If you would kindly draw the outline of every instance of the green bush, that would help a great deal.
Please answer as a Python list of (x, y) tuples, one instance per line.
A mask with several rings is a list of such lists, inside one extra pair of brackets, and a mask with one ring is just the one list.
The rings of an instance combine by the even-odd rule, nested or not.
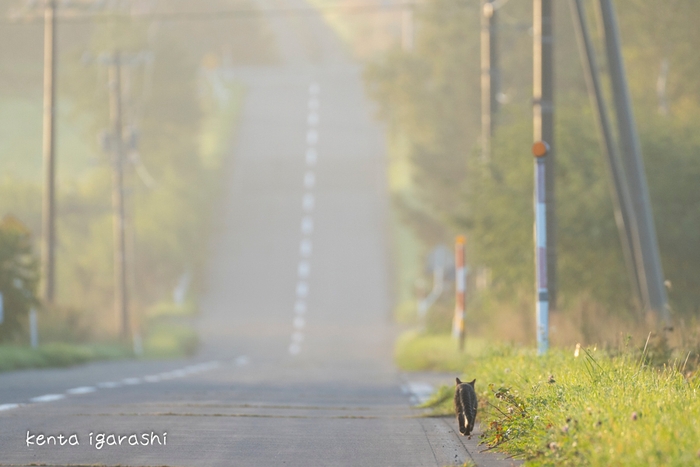
[(0, 341), (5, 342), (16, 337), (19, 331), (26, 327), (27, 316), (31, 308), (38, 305), (36, 294), (38, 279), (38, 263), (32, 252), (31, 238), (29, 232), (14, 217), (6, 216), (0, 223), (0, 292), (2, 297), (3, 320), (0, 324)]

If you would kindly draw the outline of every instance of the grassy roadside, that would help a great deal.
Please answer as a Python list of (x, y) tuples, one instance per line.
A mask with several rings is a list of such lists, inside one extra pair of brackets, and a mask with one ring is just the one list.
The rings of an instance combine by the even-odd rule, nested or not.
[[(631, 346), (613, 354), (596, 349), (583, 349), (575, 356), (574, 350), (554, 349), (541, 358), (531, 349), (480, 345), (468, 349), (465, 355), (459, 355), (448, 336), (423, 336), (413, 334), (402, 337), (397, 344), (397, 363), (404, 369), (434, 369), (454, 371), (468, 379), (476, 378), (480, 405), (479, 417), (484, 431), (482, 442), (492, 448), (526, 460), (528, 466), (681, 466), (700, 465), (700, 378), (695, 371), (687, 373), (684, 358), (659, 366), (650, 366), (650, 349), (640, 352)], [(453, 388), (445, 386), (439, 389), (425, 406), (434, 407), (436, 414), (452, 414)], [(415, 356), (425, 352), (430, 356), (418, 361)]]
[(143, 354), (139, 357), (144, 358), (156, 358), (161, 359), (168, 358), (189, 357), (195, 355), (198, 349), (200, 341), (197, 332), (189, 325), (184, 323), (169, 321), (166, 319), (151, 323), (143, 343)]
[(416, 331), (407, 331), (398, 338), (395, 347), (395, 360), (398, 367), (405, 371), (422, 371), (427, 370), (451, 372), (462, 372), (472, 360), (486, 348), (486, 341), (479, 339), (467, 339), (465, 353), (457, 352), (456, 342), (448, 336), (443, 335), (423, 334)]
[[(57, 342), (41, 345), (37, 348), (15, 345), (0, 345), (0, 372), (34, 368), (67, 367), (87, 363), (93, 361), (99, 361), (137, 358), (131, 346), (116, 344), (75, 344)], [(137, 357), (143, 359), (157, 359), (187, 357), (194, 355), (199, 347), (199, 338), (195, 330), (185, 325), (178, 323), (161, 322), (151, 328), (143, 343), (143, 352)]]
[(113, 344), (85, 344), (81, 345), (61, 343), (51, 343), (34, 348), (27, 347), (6, 345), (0, 346), (0, 372), (32, 368), (61, 367), (66, 367), (98, 360), (112, 360), (133, 357), (132, 350), (124, 346)]

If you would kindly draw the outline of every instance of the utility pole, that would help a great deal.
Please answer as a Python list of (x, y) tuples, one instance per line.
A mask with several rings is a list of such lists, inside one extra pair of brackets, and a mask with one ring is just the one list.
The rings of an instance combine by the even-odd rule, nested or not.
[(621, 44), (615, 11), (611, 0), (600, 0), (600, 10), (605, 36), (606, 51), (613, 91), (621, 150), (622, 164), (626, 174), (629, 190), (637, 221), (642, 258), (644, 277), (640, 279), (646, 282), (648, 301), (645, 305), (647, 310), (655, 312), (666, 325), (670, 324), (670, 318), (662, 268), (646, 179), (639, 138), (636, 128), (621, 51)]
[(42, 139), (43, 171), (42, 243), (42, 294), (45, 304), (52, 304), (54, 300), (55, 288), (55, 149), (55, 86), (56, 52), (55, 42), (56, 34), (56, 0), (47, 0), (45, 5), (44, 18), (44, 60), (43, 135)]
[(602, 151), (608, 167), (609, 183), (615, 218), (619, 234), (625, 263), (633, 295), (641, 306), (648, 302), (648, 294), (643, 266), (642, 253), (637, 222), (624, 171), (619, 159), (612, 128), (603, 96), (599, 74), (599, 70), (594, 49), (587, 24), (585, 10), (582, 0), (571, 0), (572, 12), (579, 45), (580, 53), (590, 97), (597, 117), (597, 123), (601, 139)]
[(491, 155), (491, 140), (494, 128), (494, 117), (498, 109), (497, 95), (499, 83), (499, 77), (497, 55), (497, 18), (496, 7), (493, 0), (483, 0), (481, 7), (481, 124), (482, 134), (481, 138), (482, 162), (489, 162)]
[(123, 167), (124, 158), (122, 126), (121, 79), (121, 59), (119, 51), (115, 51), (110, 58), (108, 66), (110, 102), (110, 117), (112, 129), (110, 137), (110, 145), (112, 160), (112, 173), (113, 185), (112, 189), (114, 252), (114, 301), (115, 311), (120, 327), (120, 336), (126, 341), (130, 335), (130, 329), (126, 275), (125, 211), (124, 206)]
[[(133, 270), (129, 270), (129, 266), (133, 264), (133, 255), (128, 254), (127, 247), (133, 249), (134, 239), (132, 230), (131, 243), (127, 241), (127, 229), (124, 180), (124, 166), (127, 152), (132, 151), (132, 160), (137, 166), (137, 172), (148, 188), (152, 188), (154, 181), (146, 169), (138, 160), (138, 156), (135, 152), (137, 135), (133, 127), (128, 132), (124, 130), (125, 111), (124, 94), (129, 92), (130, 82), (129, 67), (152, 60), (152, 55), (146, 51), (136, 54), (131, 54), (116, 51), (109, 53), (101, 53), (95, 60), (108, 68), (108, 76), (110, 119), (110, 129), (103, 134), (103, 145), (105, 152), (109, 154), (112, 170), (113, 237), (114, 277), (114, 308), (122, 339), (126, 341), (131, 337), (132, 332), (129, 303), (129, 290), (135, 290), (133, 280)], [(134, 339), (138, 340), (138, 331), (135, 331)], [(126, 281), (129, 276), (132, 282)]]
[[(58, 13), (57, 4), (59, 0), (25, 0), (25, 5), (9, 12), (9, 20), (14, 21), (36, 20), (44, 16), (44, 72), (43, 95), (43, 133), (42, 137), (43, 181), (42, 206), (41, 270), (41, 295), (45, 304), (53, 304), (55, 297), (55, 246), (56, 240), (55, 219), (56, 215), (55, 192), (55, 119), (56, 115), (55, 82), (57, 57), (56, 48), (56, 36)], [(86, 9), (92, 10), (103, 7), (92, 0), (73, 0), (69, 2), (62, 2), (61, 15), (67, 17), (78, 14)]]
[(545, 160), (545, 184), (547, 207), (546, 241), (549, 303), (549, 309), (556, 310), (557, 286), (556, 218), (555, 185), (555, 168), (556, 154), (554, 142), (554, 123), (553, 119), (554, 109), (553, 99), (554, 94), (553, 55), (553, 31), (552, 8), (553, 0), (533, 0), (533, 116), (534, 142), (543, 141), (549, 146)]

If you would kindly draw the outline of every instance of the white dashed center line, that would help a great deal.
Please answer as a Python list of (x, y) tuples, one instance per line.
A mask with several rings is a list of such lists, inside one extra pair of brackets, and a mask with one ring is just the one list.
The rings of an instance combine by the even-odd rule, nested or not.
[(312, 211), (315, 205), (315, 198), (313, 194), (311, 193), (307, 193), (303, 196), (302, 201), (302, 206), (304, 210), (308, 212)]
[(249, 364), (250, 362), (250, 358), (244, 355), (236, 358), (235, 362), (237, 366), (245, 366)]
[(83, 387), (78, 387), (70, 389), (66, 391), (66, 394), (73, 395), (87, 394), (90, 393), (94, 392), (97, 390), (95, 387), (89, 386), (81, 386)]
[(102, 382), (95, 385), (99, 388), (104, 389), (108, 389), (117, 388), (121, 386), (121, 384), (116, 382)]
[(30, 399), (30, 402), (40, 403), (56, 401), (65, 398), (65, 395), (61, 394), (45, 394), (47, 395), (38, 396)]
[(307, 278), (309, 276), (310, 272), (310, 266), (307, 260), (301, 260), (298, 266), (298, 273), (299, 277), (303, 278)]
[[(302, 316), (307, 310), (306, 298), (309, 294), (309, 285), (307, 281), (310, 275), (310, 264), (309, 259), (312, 253), (312, 242), (310, 237), (314, 230), (314, 224), (311, 214), (315, 207), (316, 201), (312, 191), (316, 185), (316, 174), (311, 170), (306, 170), (303, 179), (303, 187), (305, 191), (302, 197), (302, 208), (305, 214), (301, 223), (301, 229), (302, 237), (299, 250), (301, 259), (297, 269), (299, 280), (296, 286), (296, 301), (294, 305), (293, 331), (289, 348), (289, 352), (293, 357), (301, 353), (301, 344), (305, 338), (302, 331), (306, 323)], [(307, 149), (305, 155), (306, 166), (310, 169), (316, 165), (318, 157), (316, 148), (319, 138), (317, 127), (320, 121), (318, 110), (320, 106), (318, 95), (320, 91), (320, 85), (314, 82), (309, 85), (308, 91), (309, 95), (307, 121), (308, 126), (306, 134)]]
[(315, 145), (318, 141), (318, 132), (312, 129), (307, 131), (307, 135), (306, 139), (308, 144), (311, 145)]
[(306, 161), (307, 165), (312, 166), (316, 165), (317, 157), (317, 153), (315, 149), (316, 148), (308, 148), (306, 154)]
[(297, 283), (296, 292), (297, 296), (300, 298), (304, 298), (308, 295), (309, 289), (309, 285), (305, 282), (301, 281)]
[(311, 240), (307, 239), (303, 239), (300, 244), (300, 255), (305, 258), (310, 256), (312, 252), (312, 248), (313, 249)]
[(313, 218), (310, 216), (306, 216), (302, 219), (301, 228), (301, 232), (306, 235), (308, 235), (312, 233), (314, 228)]
[(309, 171), (305, 174), (304, 179), (304, 184), (305, 188), (310, 189), (314, 188), (315, 182), (315, 175), (313, 172)]
[(139, 378), (129, 377), (131, 378), (124, 378), (122, 381), (123, 384), (128, 385), (137, 385), (141, 383), (141, 379)]

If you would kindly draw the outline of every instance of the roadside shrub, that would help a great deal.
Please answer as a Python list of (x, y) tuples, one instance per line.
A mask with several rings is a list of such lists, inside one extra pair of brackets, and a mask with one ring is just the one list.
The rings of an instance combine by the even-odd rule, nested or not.
[(6, 342), (16, 337), (19, 332), (25, 328), (29, 311), (34, 306), (38, 306), (38, 300), (36, 294), (39, 276), (38, 263), (32, 252), (31, 236), (28, 230), (15, 218), (11, 216), (5, 216), (0, 223), (0, 292), (2, 296), (3, 321), (0, 325), (0, 342)]

